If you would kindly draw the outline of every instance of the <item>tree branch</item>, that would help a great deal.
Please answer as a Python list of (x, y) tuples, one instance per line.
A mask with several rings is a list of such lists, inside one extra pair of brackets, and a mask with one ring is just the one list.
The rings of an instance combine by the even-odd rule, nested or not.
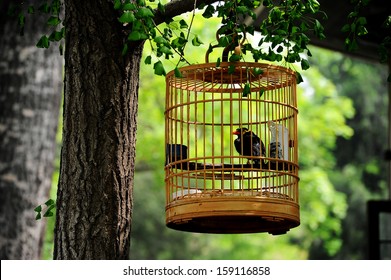
[(171, 1), (165, 5), (165, 13), (161, 13), (160, 11), (156, 10), (156, 12), (154, 20), (156, 25), (158, 25), (163, 22), (167, 19), (171, 19), (174, 17), (190, 11), (194, 10), (194, 5), (195, 1), (196, 1), (196, 7), (198, 7), (204, 4), (208, 5), (218, 1), (218, 0), (192, 0), (194, 1), (188, 0), (173, 0)]

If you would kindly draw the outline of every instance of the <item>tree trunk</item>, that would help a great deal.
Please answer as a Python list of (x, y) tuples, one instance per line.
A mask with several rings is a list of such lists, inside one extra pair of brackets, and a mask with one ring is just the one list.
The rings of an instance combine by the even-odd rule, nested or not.
[[(55, 154), (55, 141), (61, 97), (62, 79), (62, 59), (57, 48), (51, 48), (47, 50), (38, 49), (35, 45), (44, 33), (45, 19), (31, 15), (27, 18), (24, 36), (19, 36), (19, 31), (17, 27), (17, 19), (6, 16), (8, 1), (1, 1), (0, 6), (0, 155), (0, 259), (39, 259), (45, 226), (45, 220), (35, 221), (34, 208), (48, 199), (52, 176)], [(26, 1), (32, 3), (41, 1)]]
[(132, 208), (133, 175), (134, 169), (140, 59), (142, 54), (143, 43), (136, 44), (131, 47), (128, 55), (122, 57), (121, 53), (126, 38), (112, 2), (91, 0), (84, 1), (74, 0), (66, 0), (65, 5), (66, 42), (65, 53), (65, 84), (63, 138), (60, 175), (58, 190), (54, 259), (128, 259), (129, 255)]

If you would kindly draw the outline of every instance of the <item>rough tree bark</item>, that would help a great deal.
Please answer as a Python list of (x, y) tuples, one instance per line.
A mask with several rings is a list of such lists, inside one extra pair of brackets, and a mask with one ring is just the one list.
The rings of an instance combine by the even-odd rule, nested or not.
[[(134, 43), (125, 57), (121, 53), (127, 37), (124, 27), (118, 22), (118, 11), (114, 10), (112, 1), (97, 0), (65, 0), (66, 45), (65, 52), (65, 78), (63, 144), (61, 155), (61, 165), (57, 199), (57, 218), (56, 222), (54, 259), (128, 259), (129, 255), (132, 214), (132, 199), (138, 102), (139, 70), (143, 46), (143, 42)], [(169, 6), (170, 16), (192, 10), (195, 2), (184, 0), (172, 2), (179, 7)], [(160, 14), (156, 19), (157, 23), (161, 22), (165, 16)]]
[(90, 0), (86, 1), (70, 0), (65, 2), (66, 45), (65, 50), (65, 83), (63, 137), (63, 145), (61, 155), (60, 179), (58, 188), (54, 259), (128, 259), (132, 204), (132, 191), (135, 149), (136, 119), (138, 102), (137, 97), (139, 80), (138, 76), (143, 43), (135, 44), (128, 56), (122, 56), (121, 52), (124, 44), (124, 36), (111, 2)]
[[(1, 1), (0, 6), (0, 151), (0, 259), (39, 259), (45, 226), (45, 220), (35, 221), (34, 208), (48, 199), (52, 176), (55, 154), (55, 137), (57, 128), (61, 97), (62, 81), (62, 59), (57, 48), (46, 50), (39, 49), (35, 46), (41, 36), (45, 31), (45, 19), (37, 16), (31, 16), (27, 18), (24, 36), (19, 36), (19, 31), (17, 25), (17, 19), (6, 16), (8, 1)], [(33, 4), (41, 1), (26, 1)]]

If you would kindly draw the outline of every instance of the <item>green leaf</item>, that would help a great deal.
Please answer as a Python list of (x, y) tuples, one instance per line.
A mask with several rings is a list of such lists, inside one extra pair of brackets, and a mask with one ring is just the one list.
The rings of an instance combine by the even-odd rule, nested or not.
[(236, 62), (240, 60), (241, 58), (241, 56), (237, 54), (232, 54), (229, 59), (230, 62)]
[(256, 76), (262, 75), (264, 71), (260, 68), (254, 68), (253, 70), (253, 74)]
[(134, 3), (128, 3), (124, 4), (124, 5), (122, 9), (125, 10), (136, 10), (137, 7), (136, 6)]
[(121, 0), (115, 0), (114, 3), (114, 9), (116, 10), (120, 9), (122, 5)]
[(171, 22), (166, 25), (172, 30), (178, 30), (180, 28), (178, 23), (174, 21)]
[(217, 60), (216, 65), (216, 67), (219, 67), (221, 63), (221, 61), (220, 56)]
[(28, 14), (34, 14), (35, 10), (34, 6), (29, 6), (28, 9)]
[(363, 26), (359, 26), (358, 29), (357, 34), (358, 36), (362, 36), (368, 34), (368, 33), (367, 29)]
[(235, 65), (230, 65), (228, 68), (228, 74), (233, 74), (234, 73), (236, 68)]
[(173, 53), (170, 48), (169, 48), (166, 46), (161, 46), (158, 48), (158, 52), (159, 51), (164, 54), (170, 55), (173, 54)]
[(262, 97), (263, 93), (264, 95), (265, 89), (261, 88), (263, 89), (260, 89), (259, 93), (259, 97)]
[(52, 26), (57, 26), (60, 22), (61, 24), (61, 20), (58, 17), (54, 16), (52, 16), (48, 19), (47, 24), (47, 25)]
[(124, 56), (127, 54), (128, 50), (128, 44), (125, 43), (121, 53), (123, 57)]
[(144, 33), (142, 33), (136, 30), (137, 31), (133, 31), (129, 34), (128, 39), (130, 41), (136, 41), (148, 39), (148, 35)]
[(343, 27), (342, 25), (341, 32), (345, 32), (343, 33), (348, 32), (350, 31), (350, 24), (345, 24)]
[(48, 211), (45, 212), (43, 216), (46, 217), (50, 217), (54, 215), (54, 213), (53, 212), (48, 210)]
[(34, 208), (35, 213), (36, 212), (41, 212), (42, 210), (42, 206), (40, 205)]
[(310, 68), (310, 66), (308, 60), (304, 59), (302, 59), (301, 62), (301, 66), (302, 70), (306, 70)]
[(296, 76), (297, 84), (301, 84), (299, 83), (303, 82), (303, 79), (300, 73), (298, 72), (296, 72)]
[(46, 217), (50, 217), (54, 215), (54, 212), (53, 214), (52, 209), (54, 209), (55, 205), (51, 205), (46, 211), (43, 216)]
[(163, 37), (162, 36), (158, 36), (154, 38), (154, 41), (159, 45), (169, 45), (167, 40)]
[(324, 33), (324, 28), (322, 24), (317, 20), (315, 20), (315, 22), (314, 31), (317, 36), (322, 39), (323, 38), (325, 38)]
[(149, 8), (143, 7), (139, 9), (136, 14), (137, 17), (140, 18), (150, 17), (150, 18), (154, 17), (154, 15), (152, 11)]
[(245, 97), (246, 97), (250, 94), (251, 94), (250, 84), (248, 83), (246, 83), (243, 90), (242, 96)]
[(47, 206), (54, 205), (55, 203), (56, 202), (52, 199), (50, 199), (46, 201), (45, 204)]
[(192, 40), (192, 45), (195, 46), (199, 46), (204, 43), (199, 39), (199, 38), (196, 34)]
[(159, 2), (158, 5), (158, 11), (163, 14), (165, 13), (165, 6)]
[(362, 25), (368, 24), (367, 23), (367, 21), (365, 17), (359, 17), (357, 20), (357, 24)]
[[(61, 11), (61, 0), (52, 0), (51, 3), (50, 7), (50, 11), (52, 15), (57, 15), (58, 17)], [(41, 2), (43, 2), (42, 0)]]
[(40, 39), (36, 45), (36, 47), (41, 48), (48, 48), (50, 44), (48, 37), (45, 35), (43, 35)]
[(179, 38), (175, 38), (171, 43), (171, 46), (174, 48), (179, 48), (183, 47), (186, 43), (187, 41), (186, 39), (182, 37), (177, 37)]
[(160, 76), (164, 75), (165, 76), (166, 74), (163, 64), (161, 61), (159, 61), (154, 64), (154, 72), (155, 74)]
[(144, 63), (148, 65), (151, 64), (152, 60), (152, 56), (150, 55), (146, 57), (144, 61)]
[(215, 9), (213, 5), (208, 5), (203, 14), (201, 15), (205, 18), (209, 18), (213, 17), (213, 15), (215, 11)]
[(183, 78), (183, 76), (179, 69), (178, 68), (177, 66), (174, 70), (175, 77), (179, 78)]
[(51, 41), (57, 41), (57, 42), (61, 40), (63, 37), (63, 32), (61, 31), (53, 31), (48, 38), (50, 42)]
[(40, 212), (38, 213), (37, 214), (35, 218), (35, 220), (40, 220), (41, 218), (41, 213)]
[(181, 19), (179, 23), (180, 24), (180, 28), (183, 29), (187, 29), (188, 27), (188, 25), (185, 20)]
[(224, 47), (228, 46), (231, 42), (230, 38), (227, 36), (223, 36), (218, 39), (218, 43), (220, 47)]
[(24, 26), (25, 22), (25, 18), (24, 14), (20, 13), (18, 16), (18, 25), (22, 27)]
[(237, 13), (241, 14), (245, 14), (251, 11), (247, 6), (238, 6), (236, 9)]
[(131, 12), (127, 11), (123, 13), (119, 19), (120, 22), (123, 23), (131, 23), (135, 21), (136, 19), (133, 13), (134, 12)]
[(356, 39), (352, 39), (354, 40), (349, 41), (351, 40), (347, 40), (348, 43), (347, 44), (348, 51), (356, 51), (358, 48), (358, 44)]

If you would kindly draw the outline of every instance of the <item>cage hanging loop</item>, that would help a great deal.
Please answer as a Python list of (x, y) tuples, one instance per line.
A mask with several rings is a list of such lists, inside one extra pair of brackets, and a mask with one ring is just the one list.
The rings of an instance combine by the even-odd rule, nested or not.
[[(228, 56), (229, 52), (233, 50), (238, 56), (241, 52), (241, 47), (244, 43), (246, 39), (246, 34), (244, 31), (242, 41), (237, 45), (235, 45), (235, 39), (238, 35), (238, 33), (234, 32), (236, 33), (233, 33), (232, 41), (223, 49), (222, 57), (222, 61), (224, 62), (228, 62)], [(205, 62), (209, 64), (209, 54), (214, 51), (212, 50), (215, 48), (220, 47), (219, 44), (215, 44), (217, 45), (210, 45), (210, 46), (206, 52), (205, 58)], [(218, 32), (216, 32), (216, 40), (218, 41), (220, 40), (220, 36)]]

